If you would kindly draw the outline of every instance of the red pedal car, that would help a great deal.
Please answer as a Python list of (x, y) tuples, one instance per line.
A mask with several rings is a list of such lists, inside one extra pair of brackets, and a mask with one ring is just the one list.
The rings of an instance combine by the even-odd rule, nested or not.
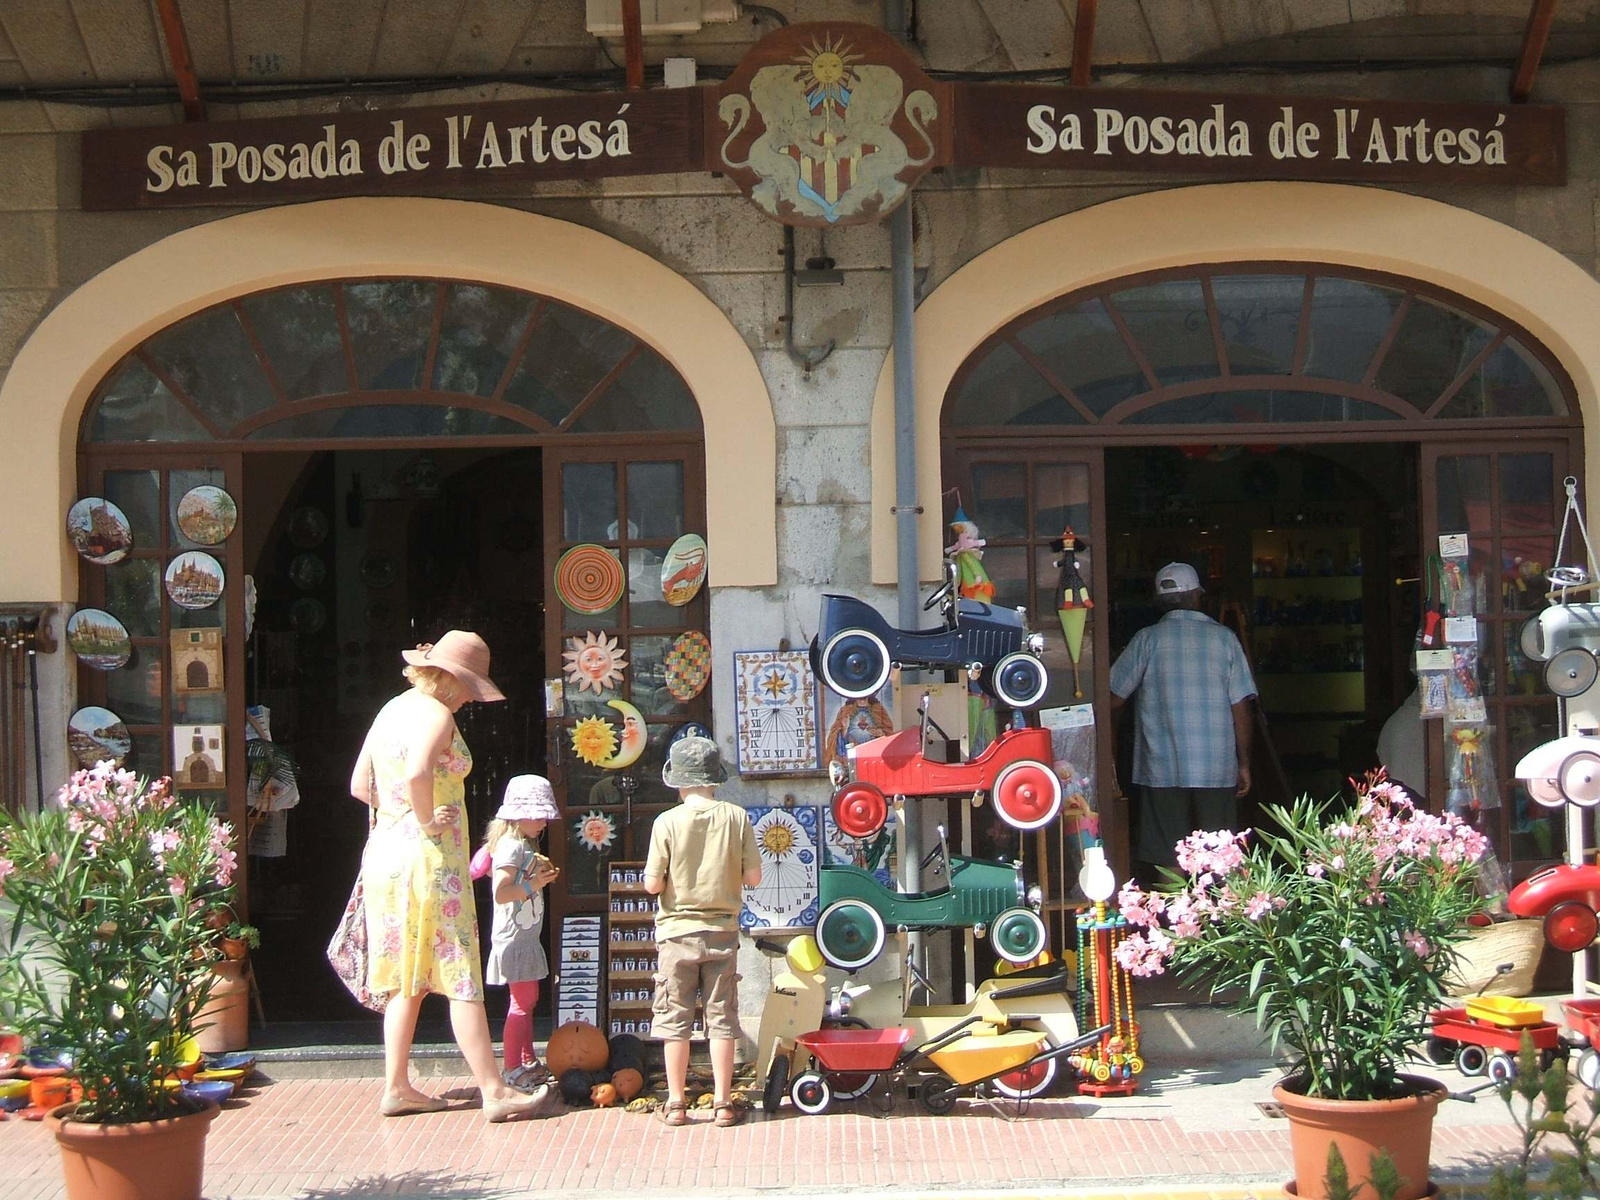
[(846, 766), (835, 762), (832, 810), (837, 826), (849, 837), (870, 838), (884, 826), (890, 796), (967, 796), (989, 791), (996, 810), (1009, 825), (1024, 830), (1041, 828), (1057, 816), (1062, 806), (1061, 782), (1051, 767), (1051, 731), (1040, 728), (1007, 729), (971, 762), (945, 761), (960, 758), (955, 744), (941, 737), (925, 743), (925, 731), (913, 727), (848, 749)]
[(1594, 942), (1600, 931), (1600, 868), (1590, 865), (1576, 866), (1561, 864), (1536, 873), (1512, 889), (1508, 898), (1508, 910), (1518, 917), (1543, 917), (1544, 936), (1548, 944), (1559, 951), (1571, 953), (1582, 950)]

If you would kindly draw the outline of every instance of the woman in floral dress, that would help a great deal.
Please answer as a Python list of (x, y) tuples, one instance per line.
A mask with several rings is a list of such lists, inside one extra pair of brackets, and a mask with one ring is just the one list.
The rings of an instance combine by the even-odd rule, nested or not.
[(462, 823), (463, 781), (473, 763), (453, 716), (464, 703), (505, 699), (489, 678), (489, 648), (476, 634), (451, 630), (437, 644), (403, 652), (410, 689), (384, 706), (369, 729), (351, 781), (351, 794), (376, 808), (376, 820), (362, 862), (369, 951), (368, 986), (373, 993), (388, 996), (384, 1017), (386, 1086), (379, 1110), (388, 1117), (443, 1110), (447, 1102), (420, 1092), (410, 1080), (409, 1056), (422, 999), (430, 991), (448, 998), (454, 1035), (481, 1088), (485, 1115), (492, 1123), (544, 1111), (554, 1097), (547, 1086), (528, 1095), (504, 1084), (496, 1064), (485, 1010), (475, 908)]

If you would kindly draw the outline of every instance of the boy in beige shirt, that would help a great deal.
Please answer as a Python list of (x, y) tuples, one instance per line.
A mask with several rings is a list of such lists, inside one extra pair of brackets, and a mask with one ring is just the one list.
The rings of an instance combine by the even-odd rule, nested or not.
[(715, 788), (728, 777), (715, 743), (704, 737), (685, 737), (672, 744), (661, 778), (679, 791), (681, 804), (658, 817), (653, 826), (645, 870), (645, 890), (661, 897), (655, 923), (658, 957), (651, 1035), (663, 1041), (669, 1095), (661, 1115), (668, 1126), (687, 1124), (685, 1093), (691, 1026), (697, 994), (702, 998), (714, 1078), (715, 1125), (723, 1127), (739, 1124), (744, 1112), (731, 1104), (731, 1085), (739, 1026), (736, 964), (741, 888), (759, 885), (762, 868), (752, 827), (743, 807), (715, 798)]

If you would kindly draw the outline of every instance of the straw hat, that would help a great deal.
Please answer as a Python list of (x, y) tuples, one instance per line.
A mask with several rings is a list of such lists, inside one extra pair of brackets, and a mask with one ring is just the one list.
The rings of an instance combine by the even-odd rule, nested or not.
[(435, 644), (420, 643), (415, 650), (402, 651), (402, 657), (409, 665), (435, 667), (447, 671), (468, 690), (472, 699), (480, 702), (503, 701), (505, 697), (489, 678), (490, 652), (482, 638), (471, 632), (450, 630)]

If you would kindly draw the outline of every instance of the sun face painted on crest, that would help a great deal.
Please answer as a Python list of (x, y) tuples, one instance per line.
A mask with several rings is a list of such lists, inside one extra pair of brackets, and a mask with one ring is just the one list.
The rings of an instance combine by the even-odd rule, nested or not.
[(851, 53), (848, 43), (835, 40), (830, 36), (819, 42), (815, 40), (797, 56), (796, 63), (799, 67), (798, 81), (805, 92), (816, 102), (825, 101), (848, 106), (850, 91), (855, 87), (856, 75), (852, 65), (863, 56)]
[(625, 651), (621, 649), (619, 640), (602, 632), (588, 631), (581, 637), (574, 636), (568, 639), (570, 649), (563, 651), (564, 669), (569, 682), (576, 685), (579, 694), (590, 689), (597, 695), (621, 683), (627, 665)]

